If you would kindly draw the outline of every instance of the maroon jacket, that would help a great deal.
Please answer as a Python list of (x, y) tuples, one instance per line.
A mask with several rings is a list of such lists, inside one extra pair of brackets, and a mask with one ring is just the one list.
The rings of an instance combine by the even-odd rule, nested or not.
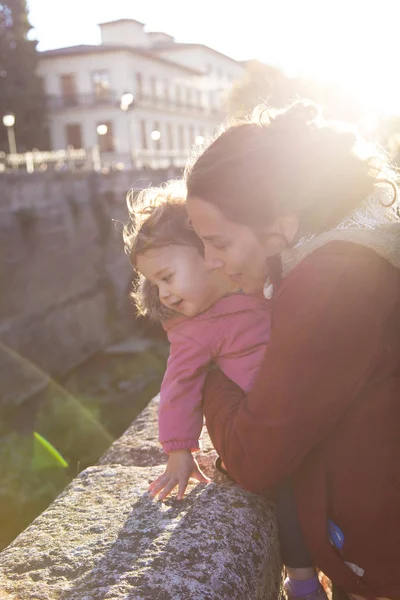
[[(275, 485), (285, 476), (292, 474), (300, 520), (306, 542), (318, 566), (341, 588), (366, 597), (375, 595), (400, 600), (400, 271), (372, 250), (352, 243), (334, 241), (313, 252), (290, 272), (275, 295), (272, 334), (257, 381), (248, 396), (218, 371), (210, 374), (205, 387), (204, 408), (208, 429), (215, 446), (232, 477), (245, 488), (254, 492), (261, 492)], [(343, 531), (345, 538), (342, 557), (329, 542), (327, 534), (327, 518), (332, 519)], [(357, 576), (343, 561), (354, 563), (365, 570), (363, 577)]]

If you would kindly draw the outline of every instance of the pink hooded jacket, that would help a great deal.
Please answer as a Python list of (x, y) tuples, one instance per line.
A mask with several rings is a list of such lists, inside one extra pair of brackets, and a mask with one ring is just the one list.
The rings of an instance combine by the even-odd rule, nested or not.
[(221, 298), (206, 311), (192, 318), (178, 317), (163, 323), (171, 345), (167, 368), (161, 387), (159, 415), (159, 438), (165, 453), (181, 449), (199, 450), (199, 438), (203, 424), (202, 401), (202, 391), (210, 363), (215, 363), (229, 379), (236, 383), (246, 393), (250, 390), (258, 372), (269, 339), (271, 323), (269, 303), (264, 299), (239, 293)]

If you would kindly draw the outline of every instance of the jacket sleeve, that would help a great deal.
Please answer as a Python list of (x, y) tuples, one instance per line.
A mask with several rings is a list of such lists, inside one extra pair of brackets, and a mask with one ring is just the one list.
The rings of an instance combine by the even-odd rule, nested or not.
[(195, 450), (199, 449), (199, 439), (203, 424), (202, 399), (202, 394), (208, 366), (211, 361), (210, 349), (197, 341), (182, 334), (171, 331), (168, 336), (171, 344), (170, 351), (166, 372), (161, 386), (159, 414), (159, 439), (165, 453), (176, 450), (185, 449)]
[(259, 374), (252, 390), (247, 396), (220, 372), (212, 372), (208, 377), (204, 397), (204, 411), (209, 432), (215, 446), (230, 474), (241, 485), (252, 492), (261, 492), (294, 471), (313, 448), (317, 446), (343, 416), (350, 403), (354, 401), (377, 361), (382, 347), (381, 337), (383, 329), (378, 262), (382, 260), (373, 252), (351, 244), (340, 243), (334, 251), (322, 250), (315, 251), (287, 276), (277, 295), (273, 319), (272, 333)]

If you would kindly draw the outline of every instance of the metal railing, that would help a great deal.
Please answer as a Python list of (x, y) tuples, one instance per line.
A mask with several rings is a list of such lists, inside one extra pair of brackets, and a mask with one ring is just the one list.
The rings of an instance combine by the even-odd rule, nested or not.
[(141, 169), (148, 168), (153, 169), (184, 168), (189, 156), (189, 150), (167, 149), (133, 149), (132, 153), (122, 152), (113, 152), (101, 153), (97, 145), (88, 149), (77, 149), (71, 148), (52, 151), (34, 151), (22, 153), (10, 154), (0, 153), (0, 173), (13, 172), (24, 172), (31, 173), (50, 170), (61, 171), (90, 170), (98, 171), (109, 170)]
[(32, 173), (37, 169), (41, 170), (42, 166), (52, 165), (59, 169), (62, 168), (66, 170), (74, 170), (77, 165), (87, 165), (89, 160), (91, 160), (91, 154), (84, 149), (76, 149), (72, 148), (62, 149), (54, 151), (34, 151), (22, 153), (5, 154), (4, 152), (0, 152), (0, 172), (4, 172), (10, 169), (15, 170), (23, 167), (28, 173)]
[(110, 90), (106, 93), (98, 94), (93, 93), (81, 94), (73, 94), (57, 96), (52, 95), (46, 96), (46, 105), (49, 110), (53, 110), (80, 107), (91, 107), (97, 105), (118, 105), (118, 98), (116, 93)]
[[(217, 116), (222, 114), (221, 108), (206, 106), (202, 104), (193, 102), (187, 102), (163, 96), (140, 94), (135, 98), (133, 107), (166, 110), (178, 111), (200, 116)], [(120, 97), (114, 90), (110, 90), (101, 94), (92, 93), (63, 95), (57, 96), (51, 95), (46, 97), (46, 106), (51, 111), (64, 110), (70, 108), (81, 108), (105, 105), (110, 106), (120, 107)]]

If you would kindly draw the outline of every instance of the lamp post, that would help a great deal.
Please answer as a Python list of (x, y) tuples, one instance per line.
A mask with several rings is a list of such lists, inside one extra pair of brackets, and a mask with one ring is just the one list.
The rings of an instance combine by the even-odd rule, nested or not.
[(17, 150), (15, 134), (14, 128), (15, 122), (15, 116), (11, 113), (3, 116), (3, 124), (7, 129), (9, 149), (10, 154), (16, 154)]
[[(94, 170), (99, 171), (101, 171), (102, 166), (101, 163), (101, 155), (100, 151), (99, 144), (96, 144), (93, 149), (93, 158)], [(108, 131), (108, 126), (105, 124), (101, 124), (101, 123), (96, 126), (96, 131), (98, 136), (102, 136), (106, 135)]]
[(135, 162), (133, 154), (133, 150), (132, 137), (133, 133), (131, 120), (129, 118), (129, 110), (133, 109), (134, 103), (134, 95), (130, 92), (125, 92), (121, 95), (120, 102), (120, 108), (126, 115), (128, 121), (127, 125), (128, 137), (128, 145), (130, 158), (132, 169), (136, 168), (135, 167)]
[[(150, 135), (151, 139), (157, 143), (157, 150), (160, 150), (160, 145), (159, 143), (161, 139), (161, 132), (158, 130), (153, 130)], [(160, 165), (160, 163), (156, 161), (156, 164)]]

